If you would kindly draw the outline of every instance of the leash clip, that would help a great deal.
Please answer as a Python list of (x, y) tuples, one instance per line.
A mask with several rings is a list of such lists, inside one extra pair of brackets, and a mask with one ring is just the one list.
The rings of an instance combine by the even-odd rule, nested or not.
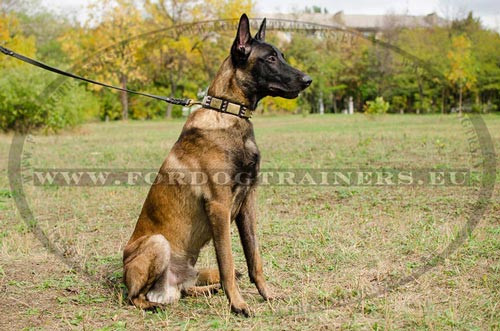
[(186, 106), (190, 107), (195, 105), (199, 105), (203, 104), (199, 101), (191, 99), (188, 99), (187, 104), (186, 102)]
[(13, 56), (14, 54), (14, 52), (0, 45), (0, 51), (6, 55)]

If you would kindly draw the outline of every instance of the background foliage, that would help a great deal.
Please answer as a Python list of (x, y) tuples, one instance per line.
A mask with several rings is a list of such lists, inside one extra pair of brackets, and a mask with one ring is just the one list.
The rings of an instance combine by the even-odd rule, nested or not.
[[(388, 15), (383, 28), (376, 36), (360, 36), (346, 40), (316, 33), (289, 33), (269, 31), (268, 39), (283, 50), (289, 62), (311, 75), (315, 83), (296, 100), (264, 99), (259, 112), (272, 113), (345, 112), (350, 97), (357, 112), (372, 111), (376, 105), (384, 105), (376, 111), (399, 113), (428, 113), (460, 111), (492, 112), (497, 110), (500, 103), (500, 37), (498, 33), (487, 29), (471, 13), (466, 17), (452, 21), (449, 25), (426, 28), (406, 28), (399, 24), (396, 16)], [(136, 35), (189, 22), (220, 18), (237, 18), (242, 12), (253, 13), (254, 2), (247, 0), (207, 1), (189, 0), (98, 0), (89, 5), (90, 14), (86, 22), (71, 20), (51, 12), (35, 0), (0, 0), (0, 41), (2, 45), (23, 54), (94, 79), (112, 84), (162, 95), (197, 98), (203, 94), (228, 51), (235, 31), (196, 31), (188, 33), (175, 29), (123, 42)], [(25, 65), (16, 60), (0, 56), (0, 128), (4, 130), (29, 130), (39, 128), (55, 131), (90, 120), (148, 119), (181, 116), (182, 110), (162, 102), (111, 92), (98, 87), (77, 83), (71, 84), (56, 101), (40, 100), (36, 98), (56, 76)], [(373, 42), (373, 38), (391, 44), (421, 60), (417, 66), (405, 56)]]

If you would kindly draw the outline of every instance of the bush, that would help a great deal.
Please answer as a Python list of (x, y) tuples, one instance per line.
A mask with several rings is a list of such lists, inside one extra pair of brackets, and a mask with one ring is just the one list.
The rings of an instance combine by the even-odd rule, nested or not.
[(36, 129), (44, 129), (50, 131), (56, 131), (79, 124), (97, 115), (99, 106), (96, 98), (82, 86), (69, 82), (53, 92), (45, 90), (49, 83), (55, 79), (54, 75), (29, 67), (24, 66), (13, 69), (12, 68), (0, 70), (0, 129), (4, 131), (14, 130), (22, 132), (26, 132)]
[(111, 92), (109, 89), (102, 89), (99, 93), (99, 118), (102, 120), (117, 120), (121, 119), (122, 115), (122, 107), (120, 102), (118, 93)]
[(390, 105), (388, 102), (384, 101), (383, 97), (378, 97), (373, 101), (367, 101), (364, 107), (364, 112), (368, 114), (382, 114), (387, 113), (388, 109), (389, 109)]
[(262, 104), (263, 112), (274, 113), (279, 113), (284, 112), (289, 113), (293, 113), (298, 109), (297, 99), (287, 99), (279, 97), (272, 98), (268, 97), (262, 100)]

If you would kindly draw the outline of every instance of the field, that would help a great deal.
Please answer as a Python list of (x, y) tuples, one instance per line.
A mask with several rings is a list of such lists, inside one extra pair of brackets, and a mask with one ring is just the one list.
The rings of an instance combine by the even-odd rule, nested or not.
[[(474, 211), (480, 185), (476, 179), (468, 186), (397, 185), (391, 186), (262, 186), (259, 190), (259, 236), (266, 278), (281, 299), (264, 303), (246, 275), (246, 265), (235, 226), (233, 233), (233, 250), (237, 268), (245, 273), (238, 286), (256, 316), (248, 319), (232, 315), (222, 291), (208, 298), (187, 298), (161, 312), (144, 312), (127, 305), (121, 283), (121, 252), (132, 231), (148, 190), (146, 186), (68, 187), (25, 185), (25, 193), (36, 222), (55, 246), (63, 252), (64, 258), (52, 254), (29, 230), (17, 211), (7, 177), (8, 153), (12, 135), (0, 135), (0, 330), (88, 330), (211, 329), (320, 329), (339, 328), (353, 330), (430, 329), (500, 329), (500, 164), (496, 160), (497, 176), (492, 198), (477, 226), (464, 242), (442, 260), (434, 261), (420, 274), (430, 257), (446, 249)], [(262, 168), (297, 169), (326, 169), (431, 168), (444, 169), (466, 168), (477, 171), (478, 156), (470, 153), (467, 133), (455, 115), (403, 116), (324, 115), (320, 116), (257, 117), (254, 121), (257, 141), (262, 154)], [(59, 135), (36, 135), (26, 146), (25, 151), (32, 154), (25, 168), (87, 168), (157, 169), (180, 133), (183, 121), (94, 123)], [(496, 150), (500, 151), (500, 116), (484, 116)], [(204, 248), (198, 266), (217, 266), (211, 244)]]

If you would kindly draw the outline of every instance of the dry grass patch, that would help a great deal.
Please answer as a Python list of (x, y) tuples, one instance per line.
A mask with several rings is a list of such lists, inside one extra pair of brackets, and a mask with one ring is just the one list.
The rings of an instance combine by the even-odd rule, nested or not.
[[(0, 297), (2, 301), (0, 329), (68, 329), (137, 330), (164, 327), (186, 329), (314, 329), (323, 328), (370, 329), (495, 329), (500, 327), (499, 299), (500, 269), (500, 204), (498, 182), (490, 207), (464, 245), (441, 263), (417, 279), (391, 291), (384, 290), (419, 269), (432, 256), (445, 248), (467, 221), (466, 217), (477, 197), (477, 187), (357, 187), (273, 186), (261, 187), (259, 193), (259, 234), (267, 279), (283, 299), (269, 303), (263, 302), (246, 276), (239, 283), (243, 294), (257, 317), (246, 319), (230, 315), (226, 297), (221, 292), (210, 298), (186, 298), (164, 311), (153, 313), (139, 311), (126, 304), (121, 283), (121, 250), (130, 235), (149, 187), (25, 187), (27, 198), (39, 225), (54, 244), (85, 273), (77, 272), (50, 253), (36, 240), (17, 213), (6, 177), (0, 176)], [(405, 116), (372, 118), (360, 116), (327, 116), (256, 118), (254, 122), (264, 168), (359, 168), (396, 167), (471, 168), (472, 161), (465, 134), (457, 119), (451, 116)], [(59, 136), (38, 136), (25, 149), (31, 153), (30, 168), (158, 168), (180, 132), (182, 121), (162, 122), (97, 123)], [(496, 147), (500, 151), (500, 117), (485, 116)], [(5, 175), (10, 136), (0, 136), (0, 173)], [(233, 246), (237, 269), (247, 271), (235, 228)], [(200, 266), (216, 266), (212, 245), (203, 251), (199, 261)]]

